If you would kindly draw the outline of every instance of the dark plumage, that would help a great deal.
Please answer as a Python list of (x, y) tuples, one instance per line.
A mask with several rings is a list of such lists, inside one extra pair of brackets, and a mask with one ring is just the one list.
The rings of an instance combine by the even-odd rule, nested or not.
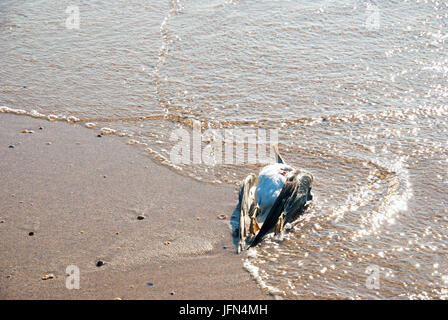
[(250, 247), (256, 246), (268, 232), (275, 231), (276, 235), (282, 232), (285, 224), (296, 220), (304, 211), (308, 201), (312, 200), (311, 190), (313, 181), (312, 175), (304, 171), (295, 169), (285, 163), (276, 146), (274, 146), (277, 163), (266, 166), (260, 172), (259, 176), (252, 174), (247, 176), (242, 185), (239, 196), (239, 203), (237, 208), (240, 212), (239, 225), (239, 232), (238, 253), (246, 248), (248, 242)]
[[(303, 173), (299, 170), (295, 170), (287, 180), (263, 224), (260, 230), (250, 244), (250, 248), (261, 242), (262, 238), (274, 228), (278, 225), (278, 231), (281, 232), (285, 224), (295, 220), (304, 212), (307, 201), (312, 200), (311, 187), (313, 179), (311, 175), (306, 173)], [(283, 217), (280, 221), (279, 219), (283, 214)]]

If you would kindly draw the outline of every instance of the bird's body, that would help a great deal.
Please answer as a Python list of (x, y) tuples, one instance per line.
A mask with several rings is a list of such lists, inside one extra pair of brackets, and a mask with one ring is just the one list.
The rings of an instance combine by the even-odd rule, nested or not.
[(265, 235), (273, 230), (277, 233), (281, 233), (285, 223), (294, 221), (304, 210), (307, 204), (312, 198), (310, 191), (313, 179), (312, 175), (304, 171), (295, 169), (289, 165), (285, 164), (276, 147), (273, 147), (277, 155), (277, 163), (265, 166), (260, 172), (258, 177), (251, 173), (244, 181), (240, 191), (239, 203), (240, 213), (238, 252), (242, 251), (246, 246), (246, 241), (249, 240), (249, 246), (254, 246), (260, 242)]
[(274, 203), (281, 191), (289, 173), (294, 169), (289, 166), (282, 163), (275, 163), (277, 164), (272, 164), (265, 167), (260, 171), (258, 178), (258, 183), (256, 189), (256, 200), (260, 210), (257, 220), (262, 223), (269, 212)]

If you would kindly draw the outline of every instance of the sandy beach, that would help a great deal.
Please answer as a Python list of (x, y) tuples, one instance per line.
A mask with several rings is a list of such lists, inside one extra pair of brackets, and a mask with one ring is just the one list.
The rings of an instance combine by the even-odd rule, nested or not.
[[(179, 175), (153, 162), (133, 146), (116, 141), (123, 138), (112, 136), (97, 137), (99, 130), (88, 129), (80, 125), (5, 114), (0, 116), (0, 183), (2, 191), (0, 195), (0, 237), (2, 244), (0, 248), (0, 299), (266, 299), (272, 298), (261, 290), (243, 267), (242, 256), (236, 254), (228, 221), (238, 200), (235, 188), (227, 185), (217, 186), (201, 183)], [(76, 265), (80, 271), (80, 290), (66, 288), (66, 267)], [(217, 219), (220, 214), (227, 215), (225, 220)], [(98, 261), (105, 263), (97, 267)], [(33, 133), (23, 133), (24, 129)]]
[[(266, 299), (304, 300), (448, 299), (448, 14), (447, 1), (310, 1), (170, 0), (24, 1), (0, 0), (0, 283), (0, 300), (5, 299)], [(230, 226), (238, 197), (238, 185), (252, 173), (256, 175), (266, 164), (275, 162), (274, 144), (288, 166), (312, 174), (312, 204), (280, 237), (267, 237), (248, 252), (237, 256)], [(80, 272), (80, 290), (66, 288), (69, 271)], [(254, 189), (261, 220), (266, 202), (260, 188)], [(291, 170), (271, 171), (282, 182)]]

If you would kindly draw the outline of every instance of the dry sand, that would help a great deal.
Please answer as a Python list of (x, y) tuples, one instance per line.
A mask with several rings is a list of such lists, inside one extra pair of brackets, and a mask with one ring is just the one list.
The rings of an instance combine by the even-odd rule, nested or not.
[[(87, 129), (81, 125), (50, 121), (0, 113), (0, 223), (0, 299), (151, 299), (270, 299), (244, 269), (241, 255), (236, 255), (229, 224), (229, 220), (237, 201), (237, 195), (233, 186), (216, 186), (200, 183), (177, 174), (165, 167), (156, 164), (132, 146), (116, 140), (124, 138), (112, 136), (97, 137), (98, 130)], [(80, 290), (66, 289), (66, 268), (75, 264), (80, 270)], [(54, 274), (54, 279), (42, 280), (46, 274)], [(218, 220), (218, 214), (226, 214), (227, 220)], [(96, 267), (97, 260), (105, 261), (105, 265)], [(143, 220), (136, 219), (140, 215), (145, 215)], [(21, 133), (25, 129), (35, 133)]]

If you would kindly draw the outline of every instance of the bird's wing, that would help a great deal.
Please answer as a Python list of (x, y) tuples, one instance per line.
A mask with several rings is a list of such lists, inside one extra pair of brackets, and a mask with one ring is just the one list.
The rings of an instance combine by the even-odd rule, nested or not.
[(297, 219), (299, 215), (303, 213), (306, 203), (312, 199), (311, 191), (313, 179), (312, 175), (308, 173), (301, 172), (297, 176), (295, 180), (295, 189), (293, 193), (286, 203), (284, 208), (285, 216), (285, 223), (290, 223)]
[(271, 231), (275, 227), (279, 220), (280, 216), (284, 213), (285, 219), (286, 222), (290, 222), (296, 219), (304, 210), (306, 202), (311, 199), (310, 191), (313, 178), (310, 174), (295, 170), (293, 174), (287, 180), (284, 184), (282, 189), (264, 222), (260, 230), (250, 245), (252, 247), (257, 245), (267, 233)]
[(239, 225), (239, 232), (238, 253), (242, 251), (246, 244), (246, 239), (249, 234), (252, 213), (257, 205), (255, 197), (255, 191), (258, 180), (257, 175), (251, 174), (246, 177), (240, 190), (239, 199), (240, 214)]

